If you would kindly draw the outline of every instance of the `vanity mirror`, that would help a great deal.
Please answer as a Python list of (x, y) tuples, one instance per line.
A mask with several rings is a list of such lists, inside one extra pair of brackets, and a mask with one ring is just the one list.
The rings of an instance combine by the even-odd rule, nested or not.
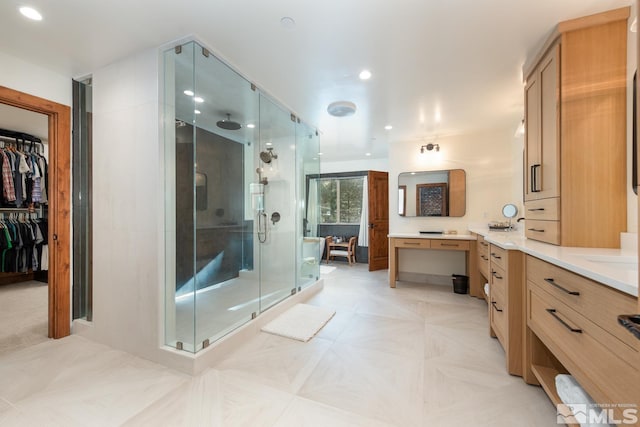
[(466, 175), (464, 170), (460, 169), (451, 170), (408, 172), (400, 173), (398, 177), (398, 215), (412, 217), (418, 216), (441, 217), (460, 217), (465, 215), (466, 209)]

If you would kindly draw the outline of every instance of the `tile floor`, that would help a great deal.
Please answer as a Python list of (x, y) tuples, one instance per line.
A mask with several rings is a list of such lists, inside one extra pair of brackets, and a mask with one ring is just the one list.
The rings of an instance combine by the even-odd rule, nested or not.
[(528, 386), (519, 378), (508, 375), (504, 368), (504, 355), (497, 341), (488, 337), (486, 303), (477, 299), (452, 293), (451, 288), (401, 282), (395, 290), (387, 286), (387, 271), (368, 273), (364, 264), (352, 267), (342, 266), (325, 277), (325, 288), (308, 303), (336, 308), (337, 314), (314, 339), (306, 343), (261, 333), (227, 358), (198, 376), (192, 377), (76, 336), (47, 342), (0, 357), (0, 426), (332, 426), (555, 426), (555, 409), (540, 388)]
[(0, 355), (47, 341), (48, 327), (48, 284), (34, 280), (0, 286)]

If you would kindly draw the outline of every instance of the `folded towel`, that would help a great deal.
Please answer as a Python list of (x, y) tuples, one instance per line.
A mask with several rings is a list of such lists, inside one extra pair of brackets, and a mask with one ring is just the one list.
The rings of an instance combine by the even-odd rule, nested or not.
[(484, 286), (484, 291), (486, 295), (489, 295), (489, 283), (485, 283)]
[(609, 424), (593, 423), (589, 423), (589, 411), (598, 411), (597, 406), (589, 395), (580, 385), (572, 375), (560, 374), (555, 377), (556, 390), (563, 403), (571, 409), (576, 420), (583, 427), (609, 427)]

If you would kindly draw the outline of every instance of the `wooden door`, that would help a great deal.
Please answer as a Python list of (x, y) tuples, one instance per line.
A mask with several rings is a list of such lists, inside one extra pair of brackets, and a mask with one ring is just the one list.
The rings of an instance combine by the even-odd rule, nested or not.
[(388, 172), (368, 171), (368, 212), (369, 234), (369, 271), (373, 271), (387, 269), (389, 264), (388, 253), (389, 211), (389, 197)]
[(70, 334), (71, 319), (70, 274), (70, 170), (71, 112), (70, 107), (41, 98), (0, 86), (0, 103), (48, 115), (49, 138), (49, 185), (48, 189), (49, 209), (48, 245), (49, 249), (49, 271), (48, 278), (49, 300), (49, 338), (61, 338)]

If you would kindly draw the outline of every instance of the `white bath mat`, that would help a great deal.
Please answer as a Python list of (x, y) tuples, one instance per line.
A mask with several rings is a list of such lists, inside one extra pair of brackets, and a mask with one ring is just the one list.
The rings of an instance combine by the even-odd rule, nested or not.
[(329, 266), (321, 265), (320, 268), (320, 273), (323, 274), (329, 274), (335, 270), (337, 268), (333, 266)]
[(263, 327), (262, 331), (273, 334), (305, 342), (309, 341), (312, 337), (316, 335), (320, 330), (335, 314), (335, 310), (304, 304), (297, 304)]

